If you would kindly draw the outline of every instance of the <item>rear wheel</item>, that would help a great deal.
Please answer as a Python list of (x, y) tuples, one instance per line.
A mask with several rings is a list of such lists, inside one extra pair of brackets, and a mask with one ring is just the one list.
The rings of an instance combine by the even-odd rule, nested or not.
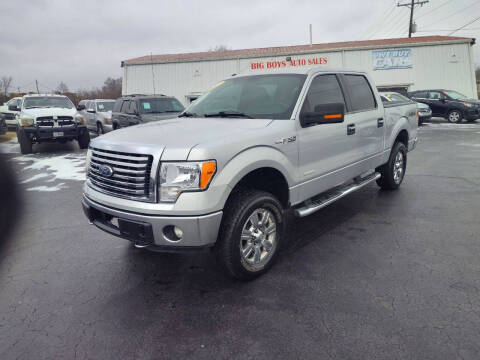
[(100, 135), (105, 133), (103, 128), (102, 124), (98, 122), (97, 125), (97, 134)]
[(22, 154), (28, 154), (32, 153), (32, 142), (31, 140), (25, 132), (23, 128), (18, 128), (17, 135), (18, 141), (20, 145), (20, 149)]
[(407, 149), (405, 145), (401, 142), (397, 142), (392, 149), (388, 162), (376, 170), (381, 173), (381, 177), (377, 180), (377, 184), (384, 190), (395, 190), (399, 188), (403, 180), (406, 171), (407, 157)]
[(85, 129), (83, 130), (82, 130), (78, 138), (78, 141), (80, 149), (87, 149), (90, 142), (90, 137), (89, 132)]
[(218, 261), (230, 276), (243, 280), (250, 280), (266, 272), (273, 264), (278, 254), (284, 234), (284, 215), (282, 205), (274, 196), (267, 192), (256, 190), (245, 190), (232, 195), (224, 214), (217, 244), (215, 249)]
[(447, 120), (451, 123), (461, 123), (462, 119), (462, 113), (458, 110), (453, 110), (448, 113)]

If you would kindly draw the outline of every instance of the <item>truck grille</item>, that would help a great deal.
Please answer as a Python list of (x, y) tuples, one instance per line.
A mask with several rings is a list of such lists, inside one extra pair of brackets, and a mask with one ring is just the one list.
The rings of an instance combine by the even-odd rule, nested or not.
[[(53, 118), (53, 116), (46, 116), (42, 117), (37, 117), (36, 120), (37, 125), (42, 126), (51, 127), (55, 126), (55, 122)], [(58, 116), (57, 119), (57, 126), (70, 126), (75, 124), (74, 120), (73, 122), (73, 117), (69, 116)]]
[[(151, 181), (151, 169), (154, 156), (148, 155), (121, 152), (91, 148), (91, 156), (87, 175), (92, 186), (98, 191), (115, 196), (135, 200), (154, 202), (154, 185)], [(109, 174), (110, 169), (114, 172)], [(105, 171), (108, 166), (107, 173)]]

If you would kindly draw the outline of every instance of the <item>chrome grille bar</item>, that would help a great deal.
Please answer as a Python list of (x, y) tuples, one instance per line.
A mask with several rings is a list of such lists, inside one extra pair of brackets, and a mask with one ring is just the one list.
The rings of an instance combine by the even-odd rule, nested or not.
[[(96, 190), (114, 196), (135, 200), (153, 202), (155, 201), (155, 194), (153, 181), (151, 181), (151, 172), (153, 159), (152, 155), (118, 152), (109, 150), (105, 150), (91, 147), (91, 153), (88, 171), (88, 184)], [(107, 167), (114, 172), (109, 174), (102, 170), (103, 167)]]

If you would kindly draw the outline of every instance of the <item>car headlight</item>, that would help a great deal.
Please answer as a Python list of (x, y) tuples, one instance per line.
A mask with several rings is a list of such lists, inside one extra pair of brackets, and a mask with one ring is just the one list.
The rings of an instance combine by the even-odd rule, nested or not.
[(210, 183), (216, 171), (216, 161), (205, 161), (203, 162), (169, 162), (161, 163), (158, 190), (160, 202), (175, 202), (182, 192), (206, 190)]
[(78, 124), (83, 125), (85, 124), (85, 120), (84, 120), (83, 116), (82, 116), (78, 114), (75, 116), (75, 120)]
[(464, 102), (463, 105), (466, 107), (473, 107), (473, 104)]
[(20, 118), (21, 125), (25, 127), (32, 126), (34, 125), (34, 118), (30, 116), (26, 115), (22, 115)]

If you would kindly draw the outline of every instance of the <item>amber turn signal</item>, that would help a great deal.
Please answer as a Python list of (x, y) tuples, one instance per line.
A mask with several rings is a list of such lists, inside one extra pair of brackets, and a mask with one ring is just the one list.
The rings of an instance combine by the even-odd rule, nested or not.
[(201, 189), (205, 189), (209, 184), (216, 170), (216, 162), (214, 161), (207, 161), (209, 162), (204, 162), (202, 165), (201, 177), (200, 182), (200, 187)]

